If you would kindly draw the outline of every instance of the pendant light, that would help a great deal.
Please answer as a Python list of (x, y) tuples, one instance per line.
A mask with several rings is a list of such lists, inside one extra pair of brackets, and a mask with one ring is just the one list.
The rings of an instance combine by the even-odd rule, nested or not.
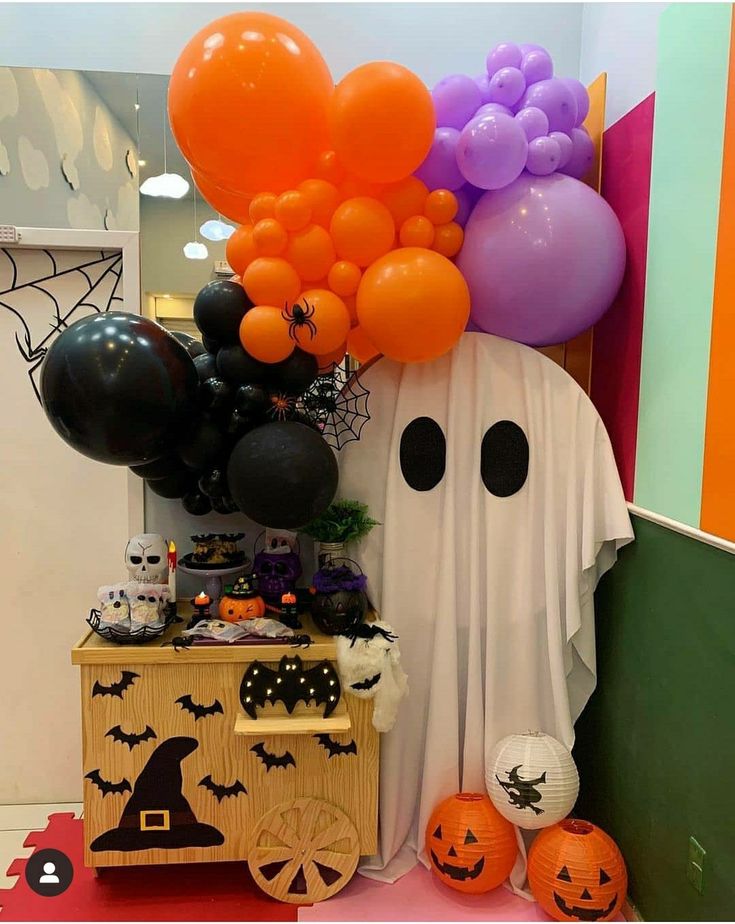
[(140, 188), (140, 194), (154, 197), (180, 199), (185, 196), (189, 189), (189, 183), (179, 174), (167, 172), (167, 120), (166, 107), (164, 103), (163, 112), (163, 139), (164, 173), (159, 175), (147, 178)]
[(187, 259), (198, 260), (202, 260), (208, 257), (208, 250), (205, 244), (198, 240), (197, 203), (197, 191), (195, 185), (193, 198), (194, 202), (194, 240), (186, 243), (183, 248), (183, 253)]

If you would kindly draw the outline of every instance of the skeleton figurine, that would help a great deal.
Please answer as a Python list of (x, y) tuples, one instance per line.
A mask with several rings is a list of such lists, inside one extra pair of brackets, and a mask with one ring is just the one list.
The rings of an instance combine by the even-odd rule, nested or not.
[(168, 580), (168, 546), (166, 540), (158, 534), (149, 534), (143, 533), (129, 539), (125, 552), (125, 562), (131, 580), (139, 583), (158, 584), (166, 584)]

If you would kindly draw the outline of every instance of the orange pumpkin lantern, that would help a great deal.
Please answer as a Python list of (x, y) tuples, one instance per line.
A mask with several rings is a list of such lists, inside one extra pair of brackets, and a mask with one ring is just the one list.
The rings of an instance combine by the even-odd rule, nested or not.
[(486, 892), (499, 886), (510, 874), (518, 854), (514, 826), (499, 814), (485, 794), (475, 793), (458, 793), (441, 802), (433, 811), (426, 828), (426, 852), (430, 858), (433, 872), (446, 885), (461, 892), (477, 894)]
[(252, 578), (240, 577), (231, 592), (222, 596), (218, 608), (219, 615), (222, 620), (235, 623), (250, 619), (264, 616), (266, 609), (264, 599), (258, 595)]
[(609, 835), (591, 823), (575, 819), (566, 819), (541, 831), (533, 843), (528, 857), (528, 879), (533, 896), (546, 912), (557, 920), (607, 921), (618, 914), (625, 899), (627, 888), (627, 875), (624, 860), (618, 847)]

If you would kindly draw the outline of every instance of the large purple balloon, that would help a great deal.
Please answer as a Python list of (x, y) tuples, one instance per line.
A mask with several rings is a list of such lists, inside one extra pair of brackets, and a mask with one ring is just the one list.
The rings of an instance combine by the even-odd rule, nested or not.
[(459, 131), (455, 128), (441, 127), (435, 130), (434, 140), (429, 153), (423, 162), (415, 172), (416, 176), (423, 181), (430, 190), (441, 188), (452, 190), (456, 190), (465, 183), (465, 179), (459, 169), (456, 158), (456, 151), (460, 135)]
[(458, 165), (465, 179), (474, 185), (483, 189), (499, 189), (511, 182), (520, 174), (525, 165), (528, 148), (525, 132), (512, 116), (499, 113), (489, 113), (471, 120), (461, 133), (456, 153)]
[(432, 91), (432, 95), (436, 116), (436, 124), (441, 127), (450, 127), (458, 129), (462, 129), (482, 103), (482, 99), (479, 87), (471, 77), (461, 74), (455, 74), (444, 78), (436, 84)]
[(620, 223), (605, 200), (580, 181), (558, 173), (540, 178), (525, 173), (504, 189), (485, 193), (476, 205), (465, 228), (464, 244), (456, 262), (469, 285), (472, 303), (472, 320), (484, 331), (534, 346), (563, 343), (596, 323), (612, 303), (622, 280), (625, 264), (625, 243)]
[(577, 118), (577, 105), (575, 97), (571, 89), (559, 78), (551, 78), (531, 84), (527, 89), (519, 104), (519, 108), (530, 106), (539, 108), (545, 112), (549, 120), (549, 130), (568, 132), (575, 126)]

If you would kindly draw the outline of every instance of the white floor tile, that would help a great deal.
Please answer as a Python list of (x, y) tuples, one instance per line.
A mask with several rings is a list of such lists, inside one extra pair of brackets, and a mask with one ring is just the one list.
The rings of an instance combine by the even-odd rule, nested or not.
[(45, 829), (49, 814), (60, 812), (73, 812), (78, 818), (82, 813), (82, 803), (63, 803), (61, 804), (34, 804), (0, 805), (0, 832), (20, 830), (24, 831)]

